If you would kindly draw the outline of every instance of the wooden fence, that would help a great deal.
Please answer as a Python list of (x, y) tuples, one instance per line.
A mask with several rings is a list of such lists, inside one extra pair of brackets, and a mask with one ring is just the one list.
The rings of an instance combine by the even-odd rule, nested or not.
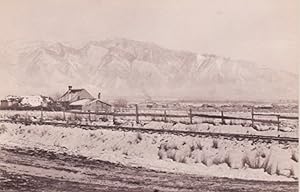
[[(236, 120), (251, 121), (251, 126), (254, 127), (255, 122), (273, 124), (277, 125), (279, 131), (281, 120), (287, 119), (290, 120), (298, 120), (298, 117), (289, 116), (285, 116), (277, 114), (257, 113), (254, 112), (254, 109), (251, 110), (251, 118), (243, 117), (237, 117), (225, 115), (223, 111), (220, 111), (220, 115), (216, 115), (206, 114), (195, 112), (191, 109), (185, 114), (170, 114), (165, 110), (160, 113), (150, 113), (140, 112), (138, 107), (136, 104), (135, 112), (127, 113), (129, 112), (114, 112), (116, 111), (110, 112), (93, 112), (71, 111), (64, 111), (63, 114), (63, 120), (66, 120), (66, 113), (74, 114), (76, 118), (76, 115), (88, 115), (88, 118), (91, 122), (91, 115), (102, 116), (111, 116), (114, 122), (116, 117), (135, 117), (135, 119), (136, 123), (140, 123), (140, 117), (153, 117), (151, 118), (159, 117), (163, 119), (163, 121), (167, 122), (169, 118), (186, 118), (190, 124), (194, 124), (194, 117), (206, 118), (215, 119), (220, 119), (222, 123), (225, 123), (225, 120)], [(265, 119), (255, 119), (256, 116), (261, 116), (276, 117), (276, 119), (275, 120)], [(43, 117), (43, 111), (41, 111), (41, 121)]]

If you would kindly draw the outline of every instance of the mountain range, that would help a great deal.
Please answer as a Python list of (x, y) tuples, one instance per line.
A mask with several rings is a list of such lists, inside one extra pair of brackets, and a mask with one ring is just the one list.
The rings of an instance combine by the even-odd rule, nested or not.
[(298, 74), (262, 67), (252, 62), (228, 58), (211, 54), (202, 54), (186, 51), (171, 50), (152, 43), (124, 39), (119, 39), (83, 42), (79, 44), (62, 42), (47, 42), (43, 41), (27, 42), (9, 42), (1, 44), (0, 51), (1, 80), (2, 94), (10, 92), (12, 94), (42, 94), (47, 95), (62, 94), (69, 84), (77, 88), (85, 88), (95, 95), (100, 91), (105, 98), (116, 98), (120, 97), (153, 99), (158, 98), (227, 100), (256, 100), (297, 99), (298, 93)]

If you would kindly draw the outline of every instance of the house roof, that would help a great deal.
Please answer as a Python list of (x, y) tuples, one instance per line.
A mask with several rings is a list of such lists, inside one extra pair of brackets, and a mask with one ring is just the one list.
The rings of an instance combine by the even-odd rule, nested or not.
[(92, 100), (90, 99), (80, 99), (82, 100), (75, 101), (71, 103), (70, 102), (70, 106), (82, 106), (90, 102)]
[(80, 99), (82, 100), (75, 101), (71, 103), (70, 102), (70, 106), (82, 106), (88, 104), (95, 103), (93, 102), (98, 102), (111, 106), (111, 105), (102, 101), (98, 99)]
[(84, 90), (86, 89), (71, 89), (69, 90), (64, 94), (59, 98), (61, 98), (68, 94), (72, 94), (83, 91)]
[(111, 106), (111, 105), (102, 101), (98, 99), (94, 99), (92, 100), (88, 103), (100, 102), (107, 105)]

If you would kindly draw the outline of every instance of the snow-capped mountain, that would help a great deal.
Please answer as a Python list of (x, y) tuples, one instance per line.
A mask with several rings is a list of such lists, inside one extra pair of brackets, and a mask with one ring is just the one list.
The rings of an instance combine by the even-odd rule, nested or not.
[(68, 85), (87, 88), (90, 92), (96, 94), (99, 90), (107, 97), (115, 98), (120, 96), (137, 97), (161, 97), (207, 99), (230, 99), (234, 100), (243, 99), (297, 99), (298, 85), (298, 75), (282, 71), (277, 71), (272, 69), (262, 68), (251, 62), (236, 60), (209, 54), (199, 54), (191, 52), (170, 50), (151, 43), (122, 39), (112, 39), (114, 40), (94, 41), (86, 42), (79, 45), (57, 42), (31, 42), (21, 43), (11, 42), (1, 46), (0, 64), (4, 66), (2, 72), (15, 88), (25, 94), (35, 93), (44, 94), (51, 94), (65, 90)]

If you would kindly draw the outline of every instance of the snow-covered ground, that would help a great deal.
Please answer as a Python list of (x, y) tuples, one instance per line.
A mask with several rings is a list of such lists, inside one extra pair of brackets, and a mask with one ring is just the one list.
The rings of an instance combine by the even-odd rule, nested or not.
[(186, 136), (177, 136), (169, 134), (154, 134), (114, 131), (110, 130), (85, 130), (78, 128), (67, 128), (48, 126), (44, 125), (40, 126), (33, 125), (25, 126), (17, 124), (0, 123), (0, 145), (34, 148), (38, 148), (58, 152), (65, 152), (74, 155), (82, 155), (91, 158), (121, 163), (126, 165), (139, 166), (162, 171), (177, 172), (201, 175), (257, 180), (277, 180), (288, 181), (298, 179), (298, 144), (258, 143), (254, 143), (251, 141), (241, 141), (225, 140), (213, 138), (201, 138)]

